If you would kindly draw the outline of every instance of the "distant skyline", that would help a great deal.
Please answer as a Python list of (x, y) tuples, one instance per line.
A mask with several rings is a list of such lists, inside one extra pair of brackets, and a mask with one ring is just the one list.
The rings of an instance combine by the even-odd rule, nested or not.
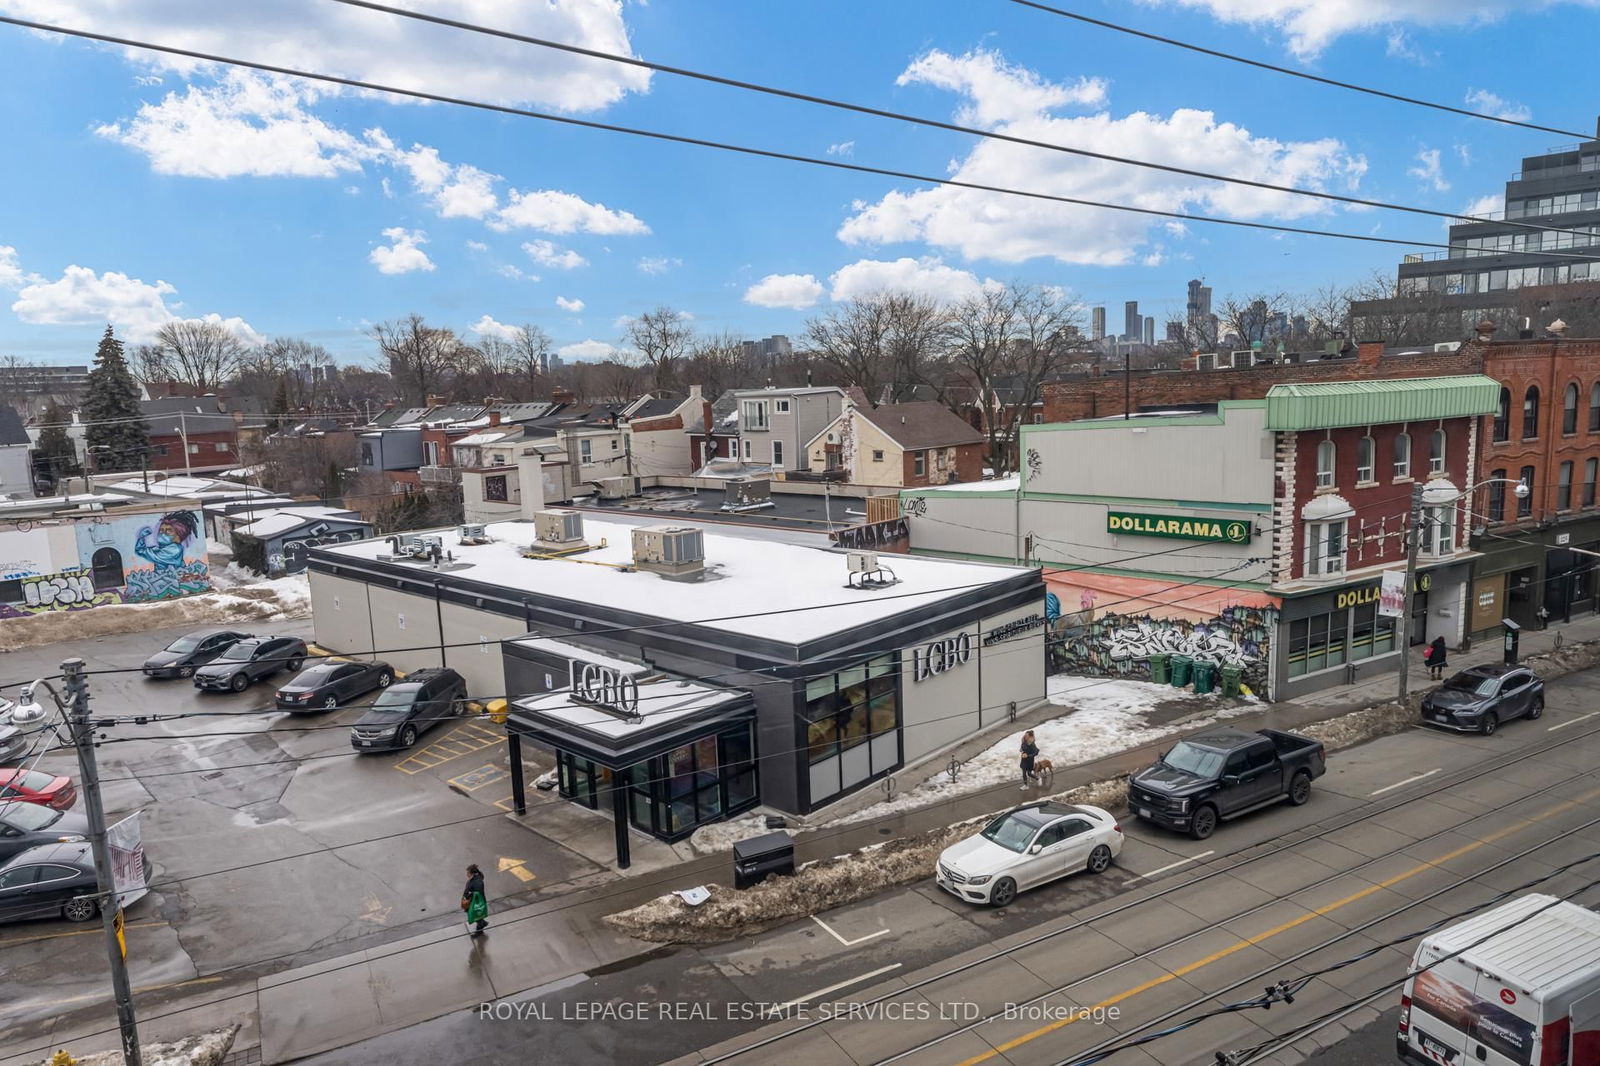
[[(602, 358), (619, 344), (626, 317), (668, 303), (706, 330), (796, 338), (830, 303), (891, 286), (955, 299), (995, 280), (1060, 285), (1090, 307), (1136, 304), (1162, 337), (1168, 320), (1185, 316), (1187, 280), (1201, 277), (1217, 298), (1263, 290), (1305, 291), (1395, 270), (1405, 248), (1239, 230), (804, 167), (194, 64), (0, 27), (0, 110), (11, 161), (0, 181), (0, 357), (85, 364), (107, 319), (133, 344), (174, 318), (215, 317), (248, 339), (291, 334), (326, 345), (341, 362), (371, 362), (365, 327), (415, 311), (472, 339), (530, 321), (548, 330), (565, 360)], [(429, 12), (1039, 140), (1455, 212), (1496, 201), (1517, 161), (1564, 138), (1398, 105), (1199, 56), (1006, 4), (823, 1), (795, 6), (590, 0), (430, 0)], [(1409, 239), (1443, 240), (1444, 221), (1247, 189), (794, 103), (410, 22), (317, 0), (229, 6), (182, 0), (151, 6), (88, 0), (0, 0), (6, 14), (601, 121), (1067, 196)], [(1417, 0), (1398, 13), (1374, 0), (1157, 0), (1136, 4), (1090, 0), (1074, 9), (1213, 47), (1460, 106), (1580, 130), (1594, 129), (1593, 101), (1566, 81), (1505, 57), (1537, 55), (1556, 31), (1574, 41), (1600, 30), (1600, 16), (1589, 3)]]

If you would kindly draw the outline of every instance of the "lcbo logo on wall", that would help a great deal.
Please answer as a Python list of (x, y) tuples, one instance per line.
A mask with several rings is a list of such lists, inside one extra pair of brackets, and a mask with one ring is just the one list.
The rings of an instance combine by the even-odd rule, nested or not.
[(576, 701), (633, 716), (638, 715), (639, 693), (638, 685), (633, 677), (611, 668), (574, 660), (569, 663), (571, 698)]
[(943, 673), (968, 662), (971, 654), (971, 636), (965, 632), (957, 636), (932, 642), (920, 649), (914, 649), (912, 653), (914, 683)]

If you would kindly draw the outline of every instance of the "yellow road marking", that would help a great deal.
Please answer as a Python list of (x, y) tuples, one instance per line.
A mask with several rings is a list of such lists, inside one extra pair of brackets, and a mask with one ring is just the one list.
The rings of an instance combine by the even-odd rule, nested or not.
[[(0, 940), (0, 948), (13, 946), (33, 942), (51, 940), (59, 938), (88, 935), (103, 935), (103, 929), (97, 925), (95, 928), (36, 935), (11, 939)], [(123, 928), (128, 929), (163, 927), (168, 923), (162, 922), (127, 923)]]
[[(224, 979), (219, 976), (213, 976), (168, 983), (134, 987), (130, 990), (136, 994), (140, 994), (199, 985), (220, 983)], [(111, 995), (103, 993), (90, 993), (69, 997), (53, 997), (51, 1002), (77, 1002), (87, 1000), (109, 1000)]]
[(524, 883), (529, 883), (537, 876), (525, 868), (524, 860), (500, 857), (498, 861), (498, 872), (509, 872)]
[(508, 796), (500, 800), (495, 801), (493, 805), (509, 813), (514, 810), (514, 796)]
[(1103, 1000), (1084, 1011), (1075, 1011), (1056, 1021), (999, 1045), (992, 1050), (964, 1060), (958, 1066), (975, 1066), (1074, 1022), (1081, 1016), (1113, 1006), (1151, 989), (1194, 972), (1250, 947), (1365, 898), (1381, 890), (1438, 867), (1443, 863), (1476, 850), (1553, 815), (1569, 810), (1600, 794), (1600, 789), (1595, 789), (1577, 798), (1563, 802), (1468, 843), (1433, 860), (1427, 861), (1359, 891), (1253, 936)]

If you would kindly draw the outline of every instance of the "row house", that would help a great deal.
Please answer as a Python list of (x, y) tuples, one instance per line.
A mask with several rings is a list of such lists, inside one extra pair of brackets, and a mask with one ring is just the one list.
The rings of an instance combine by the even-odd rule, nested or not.
[(849, 484), (882, 487), (907, 488), (980, 481), (984, 470), (985, 436), (941, 404), (926, 401), (868, 406), (855, 404), (847, 397), (844, 411), (808, 442), (807, 457), (811, 473), (836, 475)]

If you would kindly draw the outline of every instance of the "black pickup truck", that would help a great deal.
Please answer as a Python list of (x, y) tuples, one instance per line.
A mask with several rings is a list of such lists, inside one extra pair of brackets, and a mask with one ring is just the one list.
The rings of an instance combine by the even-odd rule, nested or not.
[(1219, 820), (1230, 819), (1285, 799), (1298, 807), (1309, 799), (1311, 781), (1326, 771), (1323, 743), (1294, 734), (1266, 728), (1257, 732), (1220, 728), (1180, 741), (1154, 765), (1131, 775), (1128, 805), (1138, 817), (1203, 840), (1211, 835)]

